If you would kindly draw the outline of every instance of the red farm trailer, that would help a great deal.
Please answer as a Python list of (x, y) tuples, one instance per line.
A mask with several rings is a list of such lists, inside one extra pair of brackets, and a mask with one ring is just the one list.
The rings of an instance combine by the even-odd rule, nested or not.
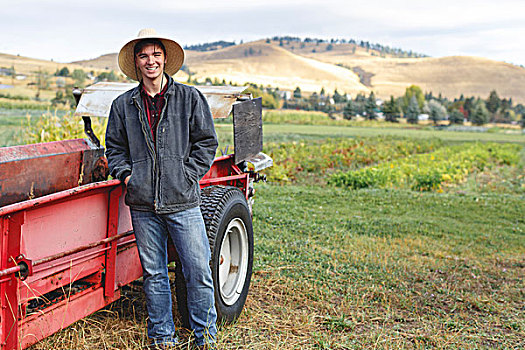
[[(79, 99), (75, 115), (82, 118), (88, 138), (0, 148), (0, 350), (23, 349), (117, 300), (121, 295), (121, 288), (140, 278), (142, 274), (128, 208), (124, 203), (125, 187), (117, 180), (107, 180), (108, 170), (103, 148), (91, 128), (91, 117), (107, 117), (112, 100), (135, 85), (116, 83), (98, 83), (75, 94)], [(215, 118), (224, 118), (233, 113), (234, 153), (217, 157), (210, 170), (200, 182), (202, 197), (201, 209), (204, 216), (212, 251), (211, 263), (215, 288), (217, 312), (222, 321), (233, 321), (240, 313), (244, 305), (250, 284), (253, 257), (253, 231), (251, 219), (251, 204), (255, 193), (254, 183), (265, 178), (259, 171), (272, 165), (272, 159), (262, 152), (261, 100), (242, 93), (243, 87), (198, 87), (207, 98)], [(176, 278), (179, 309), (183, 325), (187, 325), (187, 316), (185, 312), (184, 281)], [(170, 261), (178, 261), (172, 246), (169, 253)]]

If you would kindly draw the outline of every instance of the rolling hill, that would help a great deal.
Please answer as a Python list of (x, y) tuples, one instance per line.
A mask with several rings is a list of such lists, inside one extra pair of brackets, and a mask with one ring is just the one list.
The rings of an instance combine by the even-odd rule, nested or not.
[[(210, 51), (195, 51), (187, 50), (185, 65), (193, 77), (202, 81), (207, 77), (243, 85), (248, 82), (278, 87), (282, 90), (293, 90), (298, 86), (305, 92), (319, 91), (324, 87), (329, 93), (337, 88), (339, 92), (345, 92), (354, 95), (360, 92), (368, 93), (373, 90), (378, 96), (383, 98), (402, 95), (408, 86), (414, 84), (419, 86), (425, 91), (432, 91), (434, 95), (441, 94), (452, 99), (461, 95), (487, 97), (491, 90), (496, 90), (500, 97), (513, 98), (514, 102), (525, 103), (525, 68), (498, 61), (475, 57), (460, 56), (433, 58), (429, 57), (405, 58), (347, 43), (341, 44), (266, 40), (259, 40)], [(118, 70), (115, 54), (108, 54), (95, 59), (76, 62), (71, 62), (74, 67), (82, 66), (87, 70)], [(9, 63), (4, 63), (4, 55), (0, 55), (0, 66), (9, 67), (14, 63), (12, 57)], [(183, 81), (187, 80), (187, 73), (181, 72), (176, 75), (177, 80)], [(57, 63), (51, 62), (53, 67), (64, 66)], [(37, 66), (44, 66), (39, 60)]]

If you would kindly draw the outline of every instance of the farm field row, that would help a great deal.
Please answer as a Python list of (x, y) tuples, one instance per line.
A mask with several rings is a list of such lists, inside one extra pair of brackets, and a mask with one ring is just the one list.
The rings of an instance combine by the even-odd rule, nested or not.
[[(460, 132), (456, 131), (436, 130), (429, 126), (425, 127), (421, 126), (414, 127), (402, 123), (398, 124), (379, 122), (341, 121), (333, 121), (320, 113), (312, 112), (301, 112), (265, 111), (264, 118), (277, 124), (266, 123), (263, 128), (265, 142), (280, 142), (298, 140), (306, 141), (328, 137), (368, 137), (381, 135), (385, 136), (408, 137), (423, 139), (436, 137), (446, 141), (477, 141), (512, 142), (525, 144), (525, 134), (518, 129), (500, 130), (491, 128), (489, 132)], [(19, 135), (28, 114), (37, 119), (44, 114), (51, 115), (64, 115), (66, 111), (27, 109), (0, 109), (0, 147), (20, 143)], [(233, 144), (233, 133), (230, 120), (226, 121), (217, 121), (216, 125), (221, 137), (222, 144)], [(286, 121), (297, 119), (296, 114), (300, 115), (301, 121), (297, 124), (291, 124)], [(285, 123), (277, 123), (282, 120)], [(307, 121), (301, 120), (306, 117)]]
[[(421, 191), (428, 191), (432, 190), (443, 191), (443, 186), (452, 186), (460, 184), (470, 175), (504, 166), (517, 168), (520, 161), (520, 152), (523, 152), (523, 147), (515, 144), (481, 143), (476, 142), (443, 147), (433, 152), (406, 157), (380, 163), (374, 166), (365, 167), (354, 171), (339, 172), (331, 175), (328, 182), (342, 187), (348, 187), (356, 189), (372, 187), (387, 188), (409, 188)], [(525, 193), (525, 175), (522, 171), (515, 179), (518, 189)], [(523, 172), (523, 163), (520, 168)]]

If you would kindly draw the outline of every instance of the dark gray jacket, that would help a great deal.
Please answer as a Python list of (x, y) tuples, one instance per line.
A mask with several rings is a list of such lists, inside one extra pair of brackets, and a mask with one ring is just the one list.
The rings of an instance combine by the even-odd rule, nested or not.
[(126, 204), (136, 210), (154, 211), (159, 214), (176, 212), (198, 206), (200, 202), (200, 191), (198, 182), (210, 168), (213, 161), (218, 143), (210, 110), (205, 97), (196, 88), (178, 83), (169, 76), (168, 81), (169, 86), (165, 94), (166, 101), (157, 127), (155, 148), (138, 86), (116, 98), (112, 104), (106, 134), (106, 154), (112, 176), (123, 181), (127, 175), (132, 175), (127, 187)]

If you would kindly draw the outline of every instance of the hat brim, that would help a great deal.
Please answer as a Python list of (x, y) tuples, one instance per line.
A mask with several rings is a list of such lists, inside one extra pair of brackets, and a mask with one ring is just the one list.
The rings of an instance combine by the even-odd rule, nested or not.
[(140, 81), (141, 77), (140, 71), (136, 69), (135, 65), (134, 48), (137, 42), (147, 39), (157, 39), (162, 42), (166, 50), (165, 54), (166, 56), (166, 61), (164, 71), (171, 76), (178, 72), (184, 63), (185, 54), (183, 48), (176, 42), (170, 39), (156, 36), (152, 36), (150, 37), (142, 37), (131, 40), (124, 45), (120, 51), (118, 57), (118, 63), (121, 70), (127, 77), (133, 80)]

